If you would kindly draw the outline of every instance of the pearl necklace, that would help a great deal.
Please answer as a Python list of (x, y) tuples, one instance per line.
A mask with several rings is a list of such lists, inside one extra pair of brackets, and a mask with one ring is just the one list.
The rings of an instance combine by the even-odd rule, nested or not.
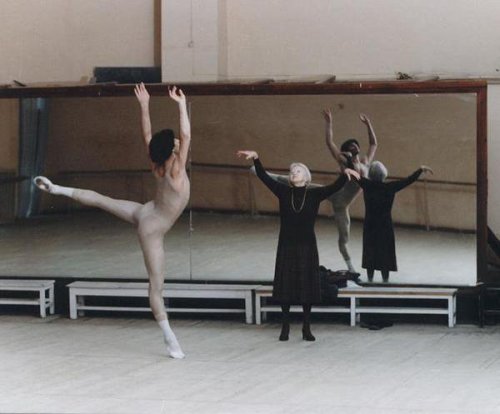
[(302, 210), (304, 206), (307, 192), (307, 185), (305, 188), (303, 199), (301, 205), (299, 209), (296, 208), (294, 202), (294, 187), (292, 187), (291, 196), (291, 204), (292, 208), (295, 213), (300, 213)]

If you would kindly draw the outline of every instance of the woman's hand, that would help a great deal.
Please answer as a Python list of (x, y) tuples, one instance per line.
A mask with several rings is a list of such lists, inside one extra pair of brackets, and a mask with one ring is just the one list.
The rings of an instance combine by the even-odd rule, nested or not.
[(433, 175), (433, 171), (430, 167), (423, 165), (419, 168), (421, 168), (424, 174), (427, 173), (431, 174), (432, 175)]
[(182, 90), (177, 88), (176, 86), (173, 86), (168, 88), (168, 90), (170, 98), (180, 104), (185, 104), (186, 101), (185, 96), (182, 91)]
[(257, 159), (258, 157), (258, 156), (257, 152), (253, 151), (245, 150), (240, 150), (238, 151), (237, 152), (237, 156), (240, 157), (244, 156), (246, 160), (251, 159)]
[(148, 106), (150, 98), (150, 96), (143, 82), (139, 83), (141, 84), (136, 84), (135, 89), (134, 87), (134, 92), (141, 106)]
[(350, 179), (353, 178), (357, 180), (360, 180), (360, 174), (356, 171), (352, 169), (348, 168), (344, 169), (343, 173), (347, 176), (348, 180), (352, 180)]

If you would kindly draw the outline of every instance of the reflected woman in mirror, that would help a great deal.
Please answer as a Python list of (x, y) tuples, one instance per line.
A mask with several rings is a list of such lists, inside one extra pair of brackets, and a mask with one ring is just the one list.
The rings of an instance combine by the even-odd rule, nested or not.
[(291, 163), (288, 183), (284, 184), (273, 179), (264, 169), (255, 151), (237, 151), (238, 156), (253, 160), (257, 176), (279, 200), (280, 224), (279, 240), (276, 257), (274, 281), (273, 286), (273, 298), (281, 304), (283, 318), (280, 341), (287, 341), (289, 337), (289, 314), (291, 305), (303, 305), (303, 325), (302, 332), (304, 340), (309, 341), (315, 340), (310, 328), (310, 314), (312, 304), (319, 303), (321, 299), (319, 271), (319, 260), (314, 226), (320, 203), (335, 192), (340, 190), (351, 177), (358, 179), (360, 174), (349, 168), (344, 169), (343, 174), (332, 184), (325, 186), (310, 187), (311, 177), (310, 170), (302, 163)]
[(373, 281), (374, 271), (379, 270), (382, 275), (383, 282), (389, 282), (389, 273), (397, 270), (394, 229), (391, 214), (393, 203), (396, 193), (413, 183), (419, 178), (422, 173), (433, 173), (428, 166), (422, 166), (411, 175), (406, 178), (386, 183), (385, 180), (388, 174), (386, 167), (380, 161), (374, 161), (370, 166), (368, 178), (363, 177), (358, 181), (364, 192), (365, 214), (363, 233), (363, 250), (362, 267), (366, 269), (369, 282)]
[(184, 354), (169, 324), (163, 300), (163, 288), (165, 273), (165, 260), (164, 237), (182, 213), (188, 202), (190, 194), (190, 184), (186, 171), (186, 166), (191, 137), (190, 126), (186, 104), (186, 99), (182, 91), (174, 86), (169, 89), (169, 97), (178, 104), (180, 119), (180, 139), (175, 139), (173, 131), (168, 129), (152, 134), (149, 110), (149, 95), (143, 83), (135, 86), (135, 94), (140, 105), (143, 140), (151, 162), (151, 167), (156, 183), (156, 194), (154, 199), (144, 204), (131, 201), (113, 199), (90, 190), (78, 189), (56, 185), (44, 176), (34, 178), (34, 184), (40, 189), (54, 195), (63, 195), (87, 206), (101, 209), (136, 226), (139, 240), (149, 278), (149, 302), (154, 316), (163, 332), (169, 356), (173, 358), (183, 358)]
[[(368, 131), (369, 147), (367, 154), (360, 158), (360, 147), (359, 142), (355, 139), (349, 139), (344, 142), (339, 149), (336, 145), (333, 139), (333, 122), (330, 108), (323, 111), (323, 116), (326, 122), (325, 129), (326, 145), (342, 170), (349, 168), (353, 169), (362, 176), (367, 176), (369, 166), (373, 159), (377, 148), (377, 139), (373, 127), (369, 118), (363, 114), (359, 115), (361, 122), (366, 125)], [(327, 198), (331, 203), (334, 214), (334, 218), (338, 232), (338, 248), (350, 272), (356, 273), (348, 248), (348, 244), (350, 236), (350, 221), (349, 206), (360, 192), (360, 188), (355, 181), (349, 181), (339, 190)], [(274, 179), (286, 184), (288, 181), (288, 176), (272, 174), (268, 174)], [(311, 184), (312, 187), (317, 185)]]

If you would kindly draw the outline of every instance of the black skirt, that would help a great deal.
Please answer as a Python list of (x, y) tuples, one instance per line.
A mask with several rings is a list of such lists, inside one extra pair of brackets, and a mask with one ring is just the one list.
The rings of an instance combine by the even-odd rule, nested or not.
[(317, 248), (315, 240), (313, 242), (297, 244), (279, 243), (277, 251), (273, 292), (273, 298), (283, 304), (297, 304), (301, 305), (308, 304), (317, 304), (321, 302), (321, 294), (319, 272), (319, 260)]

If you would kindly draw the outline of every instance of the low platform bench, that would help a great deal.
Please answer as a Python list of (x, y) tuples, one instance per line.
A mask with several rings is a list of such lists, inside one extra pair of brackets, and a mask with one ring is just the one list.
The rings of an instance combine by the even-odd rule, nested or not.
[[(163, 292), (163, 298), (191, 298), (214, 299), (240, 299), (244, 301), (244, 309), (226, 308), (193, 308), (167, 307), (167, 312), (226, 313), (245, 313), (246, 323), (253, 323), (253, 291), (261, 285), (200, 284), (180, 283), (166, 283)], [(98, 296), (107, 297), (148, 297), (148, 283), (124, 282), (108, 282), (78, 281), (68, 284), (69, 292), (70, 318), (75, 320), (80, 312), (89, 310), (110, 311), (150, 311), (150, 307), (129, 307), (104, 305), (100, 306), (85, 306), (85, 298)]]
[[(393, 314), (439, 314), (446, 315), (449, 327), (455, 326), (456, 322), (456, 295), (457, 289), (451, 288), (430, 288), (382, 287), (362, 287), (358, 288), (343, 288), (339, 290), (338, 298), (348, 298), (350, 307), (328, 306), (322, 306), (312, 307), (312, 312), (325, 312), (350, 313), (350, 326), (355, 326), (360, 314), (364, 313)], [(425, 307), (421, 306), (415, 307), (385, 306), (369, 306), (360, 302), (365, 299), (409, 299), (414, 300), (418, 299), (433, 300), (439, 300), (440, 307)], [(267, 287), (262, 287), (257, 289), (255, 298), (256, 320), (257, 325), (261, 323), (261, 315), (265, 316), (265, 312), (281, 312), (280, 306), (262, 306), (262, 300), (263, 298), (272, 296), (272, 286)], [(301, 311), (302, 307), (291, 307), (291, 311)]]
[(40, 315), (42, 318), (46, 317), (48, 307), (50, 314), (54, 314), (55, 307), (54, 300), (54, 280), (48, 280), (4, 279), (0, 279), (0, 291), (13, 291), (34, 292), (38, 293), (38, 298), (0, 298), (0, 304), (13, 305), (29, 305), (39, 307)]
[[(456, 297), (457, 289), (451, 288), (389, 287), (364, 287), (360, 288), (344, 288), (339, 290), (339, 298), (350, 298), (351, 315), (351, 326), (355, 326), (358, 319), (357, 316), (363, 313), (394, 314), (439, 314), (447, 316), (449, 327), (454, 327), (456, 323)], [(414, 300), (418, 299), (433, 300), (439, 301), (440, 307), (426, 307), (422, 306), (414, 307), (384, 306), (369, 306), (361, 304), (361, 299), (407, 299)]]

